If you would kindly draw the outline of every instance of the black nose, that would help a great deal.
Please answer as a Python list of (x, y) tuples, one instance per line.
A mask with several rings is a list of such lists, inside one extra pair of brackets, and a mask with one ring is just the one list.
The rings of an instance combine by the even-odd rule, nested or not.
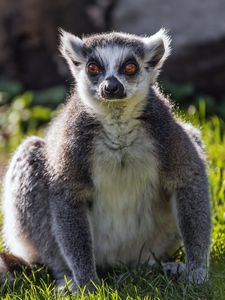
[(121, 99), (125, 97), (125, 94), (123, 85), (113, 76), (106, 78), (106, 79), (103, 84), (101, 93), (103, 97), (103, 98), (110, 99)]

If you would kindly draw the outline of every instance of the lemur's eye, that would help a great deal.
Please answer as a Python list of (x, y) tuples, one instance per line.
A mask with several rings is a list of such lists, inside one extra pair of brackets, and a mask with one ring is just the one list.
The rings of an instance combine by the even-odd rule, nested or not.
[(98, 64), (94, 63), (90, 63), (87, 67), (87, 72), (91, 75), (95, 75), (99, 74), (102, 70), (100, 66)]
[(137, 72), (138, 68), (136, 64), (134, 63), (127, 63), (124, 67), (124, 73), (127, 75), (133, 75)]

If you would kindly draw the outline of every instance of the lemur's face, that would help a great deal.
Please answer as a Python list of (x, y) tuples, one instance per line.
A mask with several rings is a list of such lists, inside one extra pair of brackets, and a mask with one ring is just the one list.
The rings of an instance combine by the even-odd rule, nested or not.
[(133, 96), (139, 91), (142, 84), (146, 77), (146, 71), (140, 58), (129, 48), (117, 45), (111, 45), (107, 47), (98, 47), (94, 49), (88, 57), (85, 68), (82, 73), (82, 79), (86, 84), (86, 89), (88, 89), (90, 95), (97, 100), (110, 101), (128, 99)]
[(105, 102), (126, 101), (133, 99), (138, 99), (142, 100), (146, 97), (150, 85), (153, 84), (165, 59), (168, 55), (170, 50), (169, 45), (169, 39), (164, 30), (162, 30), (150, 37), (142, 37), (115, 32), (107, 34), (93, 35), (82, 40), (66, 32), (62, 32), (61, 48), (61, 52), (66, 59), (77, 82), (78, 91), (81, 97), (85, 101)]

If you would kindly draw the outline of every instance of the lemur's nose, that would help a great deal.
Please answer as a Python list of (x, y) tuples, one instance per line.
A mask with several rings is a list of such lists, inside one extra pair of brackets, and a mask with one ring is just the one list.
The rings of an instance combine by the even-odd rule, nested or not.
[(115, 77), (111, 77), (107, 79), (106, 78), (105, 87), (105, 92), (111, 94), (111, 93), (113, 94), (117, 92), (119, 88), (119, 82)]
[(121, 99), (125, 97), (125, 94), (123, 85), (113, 76), (106, 78), (103, 84), (102, 91), (101, 91), (103, 98), (110, 99)]

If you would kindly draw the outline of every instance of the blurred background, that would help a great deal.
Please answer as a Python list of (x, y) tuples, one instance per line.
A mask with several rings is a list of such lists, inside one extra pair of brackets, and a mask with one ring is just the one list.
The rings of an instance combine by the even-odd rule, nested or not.
[(0, 0), (0, 151), (10, 153), (27, 134), (42, 134), (43, 129), (55, 113), (59, 105), (64, 102), (69, 87), (71, 83), (71, 76), (65, 62), (60, 56), (58, 50), (59, 39), (58, 34), (59, 27), (80, 36), (95, 32), (117, 30), (140, 34), (153, 34), (162, 27), (168, 28), (172, 39), (172, 54), (166, 63), (160, 76), (160, 84), (163, 90), (175, 100), (179, 107), (192, 115), (204, 101), (206, 116), (217, 115), (225, 120), (225, 0), (188, 1), (178, 0), (165, 1), (161, 0), (21, 0)]

